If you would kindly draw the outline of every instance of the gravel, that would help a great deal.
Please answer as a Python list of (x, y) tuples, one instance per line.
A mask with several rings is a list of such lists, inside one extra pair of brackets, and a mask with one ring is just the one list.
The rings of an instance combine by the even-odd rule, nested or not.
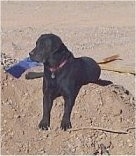
[(2, 52), (1, 55), (1, 64), (4, 70), (5, 69), (6, 69), (15, 63), (17, 63), (17, 60), (13, 58), (12, 58), (8, 55)]

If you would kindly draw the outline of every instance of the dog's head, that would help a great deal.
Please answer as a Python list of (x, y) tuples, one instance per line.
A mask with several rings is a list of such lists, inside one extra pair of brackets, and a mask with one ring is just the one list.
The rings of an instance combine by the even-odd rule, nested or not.
[(36, 46), (29, 54), (31, 59), (35, 61), (47, 64), (51, 65), (49, 66), (57, 65), (58, 61), (64, 59), (67, 55), (68, 57), (68, 51), (66, 47), (63, 43), (61, 39), (57, 35), (51, 34), (44, 34), (39, 37), (39, 38), (36, 42)]

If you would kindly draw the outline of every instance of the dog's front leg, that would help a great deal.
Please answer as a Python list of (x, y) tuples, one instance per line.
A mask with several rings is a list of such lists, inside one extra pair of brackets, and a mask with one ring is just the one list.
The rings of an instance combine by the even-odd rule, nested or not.
[(43, 101), (43, 117), (40, 123), (39, 124), (39, 128), (43, 130), (48, 130), (48, 127), (50, 127), (50, 114), (53, 103), (53, 99), (51, 98), (50, 94), (46, 94), (45, 96), (44, 94)]
[(63, 117), (61, 123), (61, 129), (63, 129), (65, 131), (70, 128), (72, 128), (71, 122), (70, 119), (71, 113), (75, 100), (75, 98), (68, 96), (70, 97), (64, 97), (65, 104), (64, 105), (64, 112)]

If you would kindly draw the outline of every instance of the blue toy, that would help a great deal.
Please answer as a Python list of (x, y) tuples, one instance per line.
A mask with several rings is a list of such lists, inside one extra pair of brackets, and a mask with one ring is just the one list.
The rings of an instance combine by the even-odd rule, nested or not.
[(9, 73), (16, 78), (22, 77), (21, 76), (27, 69), (37, 66), (41, 66), (44, 64), (36, 62), (31, 60), (30, 57), (28, 57), (24, 59), (15, 64), (10, 67), (4, 70), (7, 70), (5, 71)]

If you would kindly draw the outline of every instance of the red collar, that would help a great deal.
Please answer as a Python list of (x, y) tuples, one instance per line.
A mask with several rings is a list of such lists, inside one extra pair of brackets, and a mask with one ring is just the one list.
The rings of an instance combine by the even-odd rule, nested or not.
[(54, 67), (50, 67), (49, 70), (52, 72), (54, 72), (60, 69), (61, 68), (66, 64), (67, 60), (65, 60), (58, 66)]

